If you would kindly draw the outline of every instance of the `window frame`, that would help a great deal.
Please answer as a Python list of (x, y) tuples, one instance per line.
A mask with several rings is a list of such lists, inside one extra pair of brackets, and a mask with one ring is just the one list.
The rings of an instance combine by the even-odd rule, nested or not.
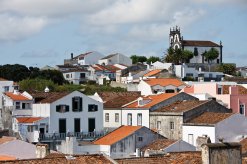
[(115, 113), (115, 122), (119, 122), (119, 113)]
[[(142, 126), (142, 113), (139, 113), (137, 114), (137, 126)], [(139, 120), (139, 116), (140, 116), (140, 120)], [(139, 122), (140, 121), (140, 122)]]
[(173, 121), (170, 121), (170, 130), (174, 130), (175, 129), (175, 125)]
[[(239, 113), (243, 115), (245, 115), (245, 105), (246, 104), (242, 103), (240, 104), (239, 105)], [(243, 113), (240, 111), (243, 110)], [(242, 110), (241, 108), (242, 106)]]
[(128, 113), (127, 116), (127, 125), (132, 126), (132, 113)]
[[(15, 109), (21, 109), (21, 102), (17, 101), (16, 103), (15, 101)], [(17, 104), (18, 102), (18, 106)]]
[[(83, 101), (82, 97), (76, 96), (74, 97), (72, 97), (72, 111), (75, 112), (81, 112), (82, 110), (83, 105)], [(77, 105), (74, 104), (77, 103)]]
[(94, 104), (88, 104), (88, 112), (94, 112), (98, 111), (98, 105)]
[(109, 122), (110, 116), (109, 118), (109, 113), (105, 113), (105, 122)]

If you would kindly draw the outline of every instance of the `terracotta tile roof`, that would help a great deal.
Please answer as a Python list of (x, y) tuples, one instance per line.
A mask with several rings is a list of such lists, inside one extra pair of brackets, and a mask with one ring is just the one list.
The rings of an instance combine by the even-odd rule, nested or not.
[(113, 99), (108, 101), (103, 104), (104, 108), (120, 108), (124, 105), (129, 103), (137, 99), (139, 96), (127, 96), (129, 97), (122, 96), (118, 96), (120, 97), (113, 98)]
[(193, 40), (183, 40), (182, 44), (184, 45), (182, 46), (186, 46), (201, 47), (219, 47), (221, 46), (211, 41), (207, 41)]
[(223, 121), (223, 120), (228, 118), (234, 114), (235, 113), (220, 113), (210, 112), (206, 112), (201, 115), (195, 118), (188, 121), (187, 122), (187, 123), (200, 124), (216, 124), (221, 121)]
[(81, 60), (82, 59), (86, 56), (92, 53), (93, 52), (87, 52), (83, 54), (81, 54), (79, 55), (73, 58), (73, 59), (77, 59)]
[(247, 155), (247, 138), (245, 138), (240, 141), (240, 142), (242, 150), (242, 154)]
[(29, 101), (33, 99), (30, 99), (24, 96), (20, 93), (15, 94), (12, 92), (7, 92), (4, 94), (12, 99), (12, 100), (17, 101)]
[(136, 131), (142, 128), (142, 126), (122, 126), (104, 136), (100, 138), (93, 142), (94, 144), (99, 145), (111, 145), (119, 141), (132, 134)]
[(143, 95), (143, 99), (148, 100), (150, 100), (150, 102), (145, 105), (141, 106), (138, 106), (138, 102), (136, 101), (130, 104), (129, 104), (123, 108), (149, 108), (157, 104), (170, 98), (178, 94), (179, 93), (164, 93), (162, 94), (155, 95), (151, 95), (144, 97)]
[(163, 70), (157, 69), (155, 70), (153, 70), (144, 75), (144, 77), (148, 77), (153, 76), (161, 72)]
[(188, 100), (184, 101), (177, 101), (169, 105), (158, 109), (151, 112), (182, 112), (190, 110), (203, 104), (209, 102), (207, 101), (191, 100)]
[(4, 155), (0, 155), (0, 161), (12, 160), (16, 160), (16, 157)]
[(41, 120), (45, 118), (43, 117), (18, 117), (15, 119), (19, 122), (17, 123), (33, 123)]
[(118, 97), (137, 97), (137, 98), (141, 96), (141, 92), (132, 91), (130, 92), (100, 92), (98, 93), (100, 97), (101, 97), (104, 102), (106, 102), (114, 99)]
[[(241, 95), (246, 95), (247, 93), (247, 88), (246, 88), (242, 86), (238, 85), (235, 87), (238, 87), (238, 93)], [(230, 85), (223, 85), (223, 94), (229, 94), (230, 92), (229, 93)]]
[(8, 80), (0, 77), (0, 81), (8, 81)]
[[(71, 159), (69, 159), (69, 155), (56, 157), (45, 158), (37, 159), (29, 159), (21, 160), (3, 161), (9, 164), (20, 163), (27, 164), (44, 164), (42, 163), (49, 164), (66, 164), (64, 163), (73, 164), (112, 164), (113, 162), (111, 161), (105, 156), (101, 154), (93, 154), (89, 155), (75, 155), (71, 156)], [(67, 156), (67, 158), (65, 157)]]
[(116, 161), (120, 164), (161, 164), (159, 163), (166, 164), (202, 164), (201, 153), (202, 152), (196, 151), (194, 152), (175, 152), (169, 153), (163, 156), (146, 157), (134, 158), (116, 159)]
[(164, 149), (169, 146), (176, 142), (177, 142), (177, 140), (165, 139), (157, 139), (155, 140), (151, 143), (147, 145), (142, 148), (141, 147), (141, 151), (145, 151), (149, 149), (150, 150), (159, 150)]
[(4, 136), (0, 138), (0, 144), (1, 144), (14, 140), (16, 140), (16, 137), (15, 137)]
[(35, 103), (51, 103), (71, 93), (72, 92), (30, 92), (30, 95), (35, 99)]
[(158, 78), (160, 79), (154, 78), (150, 78), (152, 79), (145, 80), (143, 80), (151, 86), (159, 85), (161, 86), (165, 86), (172, 85), (178, 87), (182, 85), (185, 85), (181, 80), (173, 78)]

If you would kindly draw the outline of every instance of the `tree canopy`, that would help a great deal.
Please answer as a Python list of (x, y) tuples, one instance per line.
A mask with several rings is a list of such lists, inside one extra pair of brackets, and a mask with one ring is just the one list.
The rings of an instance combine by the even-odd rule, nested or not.
[(187, 50), (178, 49), (174, 49), (170, 47), (170, 48), (167, 49), (167, 52), (165, 57), (164, 58), (165, 62), (177, 64), (186, 63), (188, 63), (191, 58), (193, 58), (193, 53), (191, 51)]
[(219, 51), (217, 49), (213, 48), (212, 48), (208, 51), (207, 51), (203, 54), (205, 59), (209, 62), (207, 63), (210, 63), (214, 60), (218, 58), (219, 54)]
[(159, 57), (151, 56), (147, 59), (147, 63), (149, 64), (153, 63), (157, 61), (160, 61), (160, 58)]
[(147, 58), (144, 56), (131, 55), (133, 56), (129, 57), (132, 59), (132, 63), (135, 64), (139, 62), (144, 63), (142, 62), (147, 62)]
[(60, 85), (66, 83), (66, 82), (61, 72), (57, 70), (40, 70), (39, 68), (35, 67), (30, 67), (28, 68), (24, 65), (16, 64), (12, 65), (9, 64), (5, 65), (0, 66), (0, 77), (17, 82), (21, 81), (25, 79), (30, 79), (37, 78), (50, 80), (54, 82), (55, 84), (59, 84)]
[(222, 72), (226, 74), (232, 75), (236, 75), (236, 66), (233, 64), (225, 64), (224, 63), (220, 64), (217, 68), (217, 71)]

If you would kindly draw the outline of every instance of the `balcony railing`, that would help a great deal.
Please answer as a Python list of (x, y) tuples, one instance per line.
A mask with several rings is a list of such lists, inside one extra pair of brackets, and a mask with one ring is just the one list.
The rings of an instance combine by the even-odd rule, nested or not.
[(50, 141), (59, 140), (63, 140), (67, 137), (73, 137), (71, 136), (78, 138), (76, 139), (85, 140), (93, 140), (103, 136), (107, 133), (105, 132), (69, 132), (67, 133), (50, 133), (40, 134), (39, 136), (39, 140), (42, 141)]

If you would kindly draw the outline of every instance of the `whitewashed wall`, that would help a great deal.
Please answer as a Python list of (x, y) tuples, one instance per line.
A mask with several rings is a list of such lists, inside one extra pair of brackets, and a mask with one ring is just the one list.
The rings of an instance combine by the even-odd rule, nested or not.
[[(121, 114), (122, 116), (122, 112), (119, 108), (119, 110), (108, 110), (104, 109), (104, 117), (103, 115), (104, 119), (104, 128), (116, 128), (122, 125), (122, 118)], [(119, 122), (115, 122), (115, 113), (118, 113), (119, 115)], [(109, 113), (109, 122), (106, 122), (105, 119), (105, 113)]]
[(123, 109), (122, 112), (122, 125), (128, 125), (127, 118), (128, 113), (131, 113), (132, 115), (132, 126), (137, 126), (137, 114), (140, 113), (142, 114), (142, 126), (145, 126), (149, 128), (149, 110), (147, 109)]

